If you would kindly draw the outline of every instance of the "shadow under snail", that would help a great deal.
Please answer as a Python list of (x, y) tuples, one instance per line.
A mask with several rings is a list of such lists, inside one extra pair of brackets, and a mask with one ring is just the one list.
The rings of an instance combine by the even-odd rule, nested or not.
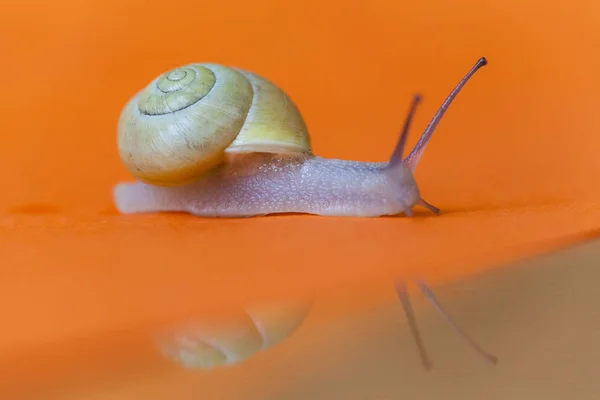
[(114, 200), (117, 210), (122, 214), (149, 212), (183, 212), (206, 217), (247, 217), (281, 213), (302, 213), (326, 216), (374, 217), (404, 213), (411, 217), (413, 208), (418, 205), (438, 214), (440, 210), (422, 199), (413, 174), (427, 144), (446, 110), (464, 85), (487, 60), (481, 57), (445, 100), (408, 156), (403, 158), (404, 149), (410, 126), (420, 95), (414, 97), (396, 146), (387, 162), (366, 162), (323, 158), (313, 154), (306, 125), (297, 107), (279, 87), (254, 73), (214, 64), (191, 64), (163, 73), (128, 101), (120, 116), (118, 124), (118, 150), (121, 161), (138, 182), (117, 184), (114, 189)]

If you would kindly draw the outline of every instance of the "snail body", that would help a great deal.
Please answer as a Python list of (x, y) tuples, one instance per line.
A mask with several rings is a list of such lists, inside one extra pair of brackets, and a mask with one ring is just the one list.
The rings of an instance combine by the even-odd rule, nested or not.
[(117, 184), (114, 189), (114, 199), (117, 209), (122, 213), (159, 212), (183, 212), (206, 217), (243, 217), (282, 213), (303, 213), (331, 216), (371, 217), (400, 214), (412, 215), (412, 208), (419, 205), (439, 214), (438, 209), (425, 201), (421, 196), (413, 173), (429, 140), (445, 111), (461, 89), (476, 71), (488, 62), (482, 57), (463, 78), (446, 99), (409, 155), (402, 158), (411, 121), (420, 97), (415, 95), (397, 143), (388, 162), (365, 162), (323, 158), (313, 154), (306, 125), (297, 107), (281, 89), (265, 79), (247, 71), (210, 64), (192, 64), (164, 73), (133, 97), (125, 106), (119, 120), (118, 133), (119, 157), (138, 182)]

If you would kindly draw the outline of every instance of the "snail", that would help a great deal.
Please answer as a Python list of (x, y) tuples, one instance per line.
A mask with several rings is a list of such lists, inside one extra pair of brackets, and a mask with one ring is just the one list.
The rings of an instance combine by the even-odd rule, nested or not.
[(415, 95), (393, 152), (387, 162), (366, 162), (323, 158), (313, 154), (306, 124), (297, 107), (283, 90), (259, 75), (240, 69), (214, 64), (188, 64), (163, 73), (136, 94), (126, 103), (119, 117), (117, 143), (120, 160), (137, 181), (132, 183), (119, 183), (114, 187), (113, 196), (117, 210), (122, 214), (155, 212), (182, 212), (205, 217), (247, 217), (283, 213), (300, 213), (329, 216), (372, 217), (402, 214), (411, 216), (414, 206), (421, 206), (438, 215), (440, 210), (423, 199), (413, 174), (427, 144), (446, 110), (464, 85), (487, 60), (481, 57), (447, 97), (408, 156), (402, 157), (412, 118), (421, 97)]
[(183, 368), (205, 370), (235, 365), (245, 361), (259, 352), (274, 346), (290, 336), (301, 326), (312, 307), (312, 299), (289, 299), (285, 300), (259, 303), (237, 308), (218, 315), (205, 315), (192, 318), (184, 323), (173, 326), (157, 335), (156, 344), (160, 352), (167, 358)]

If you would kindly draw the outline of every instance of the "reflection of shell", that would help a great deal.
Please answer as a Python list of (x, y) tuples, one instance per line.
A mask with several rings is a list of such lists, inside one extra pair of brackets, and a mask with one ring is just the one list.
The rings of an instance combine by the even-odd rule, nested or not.
[(225, 365), (235, 364), (246, 359), (254, 354), (278, 343), (292, 334), (302, 323), (310, 310), (312, 302), (299, 300), (256, 305), (224, 315), (193, 319), (182, 326), (176, 327), (158, 341), (158, 345), (162, 353), (167, 357), (186, 368), (198, 368), (207, 369)]

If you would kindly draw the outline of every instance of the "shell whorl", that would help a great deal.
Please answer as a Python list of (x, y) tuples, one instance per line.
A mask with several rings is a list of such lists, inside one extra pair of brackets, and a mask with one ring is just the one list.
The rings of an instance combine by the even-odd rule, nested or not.
[(155, 81), (155, 85), (147, 88), (141, 94), (138, 104), (138, 108), (141, 113), (147, 115), (162, 115), (179, 111), (192, 105), (201, 100), (214, 86), (216, 82), (216, 77), (210, 69), (204, 68), (181, 67), (168, 72), (162, 75)]
[(312, 307), (312, 300), (303, 300), (288, 301), (260, 304), (238, 310), (224, 315), (196, 318), (161, 335), (157, 340), (158, 347), (164, 356), (185, 368), (206, 369), (235, 364), (245, 360), (257, 353), (277, 344), (288, 337), (300, 327)]
[(281, 153), (311, 153), (311, 145), (305, 122), (294, 103), (280, 88), (262, 77), (246, 71), (214, 64), (189, 64), (163, 73), (135, 95), (125, 106), (120, 116), (118, 126), (118, 147), (120, 158), (128, 170), (138, 179), (151, 184), (170, 185), (190, 182), (224, 161), (226, 153), (260, 152)]

